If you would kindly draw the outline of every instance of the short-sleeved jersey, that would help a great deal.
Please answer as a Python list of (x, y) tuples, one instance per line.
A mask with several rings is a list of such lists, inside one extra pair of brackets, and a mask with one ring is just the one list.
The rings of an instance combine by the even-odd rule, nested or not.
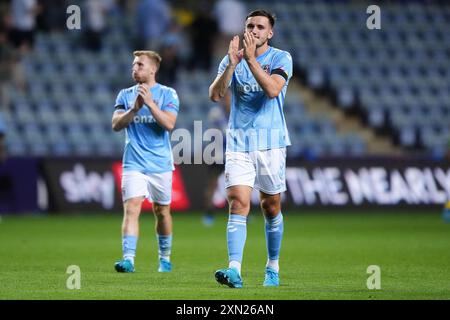
[[(293, 72), (292, 58), (288, 52), (278, 49), (269, 46), (268, 50), (256, 58), (257, 61), (268, 75), (275, 74), (284, 77), (286, 81), (279, 95), (272, 99), (267, 96), (254, 77), (245, 59), (239, 62), (233, 74), (230, 84), (232, 94), (230, 115), (229, 119), (227, 135), (227, 150), (244, 152), (247, 151), (264, 150), (287, 147), (291, 144), (283, 111), (283, 106), (288, 84)], [(219, 65), (218, 75), (222, 75), (228, 64), (228, 56), (225, 56)]]
[[(134, 117), (133, 121), (126, 127), (126, 134), (123, 161), (123, 171), (137, 171), (145, 173), (160, 173), (174, 170), (173, 158), (169, 132), (158, 124), (152, 115), (148, 107), (145, 104)], [(175, 90), (157, 83), (150, 88), (153, 99), (161, 110), (168, 111), (178, 115), (179, 107), (179, 100)], [(122, 110), (126, 111), (132, 108), (138, 94), (137, 90), (138, 85), (121, 90), (118, 95), (116, 100), (115, 107), (116, 111)]]

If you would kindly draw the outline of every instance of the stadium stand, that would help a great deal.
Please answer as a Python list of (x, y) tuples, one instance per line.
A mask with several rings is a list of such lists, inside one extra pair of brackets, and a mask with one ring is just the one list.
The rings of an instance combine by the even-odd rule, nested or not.
[[(302, 73), (307, 84), (311, 88), (329, 93), (337, 104), (346, 112), (356, 112), (366, 124), (375, 130), (389, 135), (394, 142), (406, 150), (424, 152), (440, 158), (444, 155), (449, 137), (450, 109), (450, 37), (447, 31), (450, 24), (450, 7), (443, 2), (396, 1), (382, 4), (382, 30), (370, 30), (365, 27), (368, 16), (366, 9), (369, 4), (347, 1), (285, 1), (271, 6), (279, 17), (279, 29), (283, 30), (276, 38), (276, 43), (285, 46), (287, 50), (295, 53), (294, 59)], [(270, 5), (268, 1), (256, 1), (253, 5), (264, 7)]]
[[(278, 15), (277, 31), (273, 46), (292, 52), (296, 72), (310, 89), (330, 95), (342, 111), (349, 114), (357, 114), (368, 127), (383, 135), (408, 152), (421, 152), (440, 158), (445, 152), (449, 135), (450, 111), (450, 35), (447, 31), (450, 24), (450, 5), (416, 2), (385, 3), (382, 7), (382, 30), (370, 30), (366, 29), (367, 5), (350, 1), (279, 1), (249, 1), (248, 7), (265, 7)], [(121, 156), (123, 148), (123, 135), (113, 132), (110, 125), (112, 109), (118, 89), (132, 85), (130, 77), (130, 60), (133, 49), (127, 40), (132, 32), (132, 17), (110, 16), (103, 40), (103, 47), (98, 54), (82, 48), (79, 32), (50, 33), (38, 33), (33, 51), (23, 61), (26, 73), (27, 89), (25, 93), (13, 90), (9, 108), (5, 108), (3, 116), (9, 130), (7, 145), (11, 155), (65, 156), (74, 155), (96, 155)], [(334, 122), (326, 114), (319, 117), (310, 113), (299, 95), (292, 92), (296, 88), (290, 87), (285, 106), (285, 112), (293, 144), (289, 153), (289, 157), (334, 155), (364, 155), (367, 151), (367, 142), (356, 132), (344, 134), (338, 132)], [(207, 111), (212, 105), (208, 98), (207, 89), (216, 71), (189, 70), (181, 66), (174, 86), (180, 95), (181, 105), (177, 128), (192, 129), (194, 120), (206, 120)]]

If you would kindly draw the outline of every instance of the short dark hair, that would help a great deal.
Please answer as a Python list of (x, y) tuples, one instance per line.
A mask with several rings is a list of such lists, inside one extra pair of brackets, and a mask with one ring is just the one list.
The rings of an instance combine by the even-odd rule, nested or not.
[(257, 10), (252, 11), (246, 16), (246, 20), (251, 17), (259, 16), (263, 16), (267, 18), (268, 18), (272, 28), (274, 27), (276, 19), (276, 16), (273, 14), (265, 10), (261, 9), (257, 9)]

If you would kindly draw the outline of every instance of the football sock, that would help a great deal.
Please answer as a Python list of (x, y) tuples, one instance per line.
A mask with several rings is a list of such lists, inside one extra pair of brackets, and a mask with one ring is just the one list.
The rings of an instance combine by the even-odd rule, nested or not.
[(122, 237), (122, 241), (123, 259), (131, 261), (133, 265), (134, 264), (134, 260), (136, 253), (136, 249), (138, 237), (137, 236), (129, 235), (123, 235)]
[(230, 214), (227, 226), (227, 243), (229, 259), (229, 267), (235, 268), (240, 272), (246, 238), (247, 232), (246, 224), (247, 218), (244, 216), (236, 214)]
[(171, 249), (172, 245), (172, 235), (159, 235), (158, 233), (157, 237), (158, 245), (158, 250), (159, 258), (170, 262)]
[(279, 262), (278, 258), (277, 260), (272, 260), (268, 259), (266, 265), (266, 267), (269, 267), (277, 272), (279, 272)]
[(283, 233), (283, 217), (281, 211), (276, 217), (272, 218), (265, 218), (265, 227), (266, 243), (268, 255), (268, 261), (267, 266), (273, 267), (278, 273), (279, 269), (278, 263), (279, 255)]
[(229, 268), (233, 268), (239, 271), (238, 272), (240, 275), (241, 273), (241, 263), (237, 261), (230, 261), (229, 264)]

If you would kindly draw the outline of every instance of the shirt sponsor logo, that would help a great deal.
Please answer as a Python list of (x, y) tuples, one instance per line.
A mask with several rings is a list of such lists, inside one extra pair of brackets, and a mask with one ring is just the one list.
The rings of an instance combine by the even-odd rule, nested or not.
[(255, 92), (259, 92), (263, 91), (263, 90), (260, 85), (256, 83), (251, 83), (253, 84), (249, 84), (237, 85), (237, 89), (239, 92), (248, 93)]

